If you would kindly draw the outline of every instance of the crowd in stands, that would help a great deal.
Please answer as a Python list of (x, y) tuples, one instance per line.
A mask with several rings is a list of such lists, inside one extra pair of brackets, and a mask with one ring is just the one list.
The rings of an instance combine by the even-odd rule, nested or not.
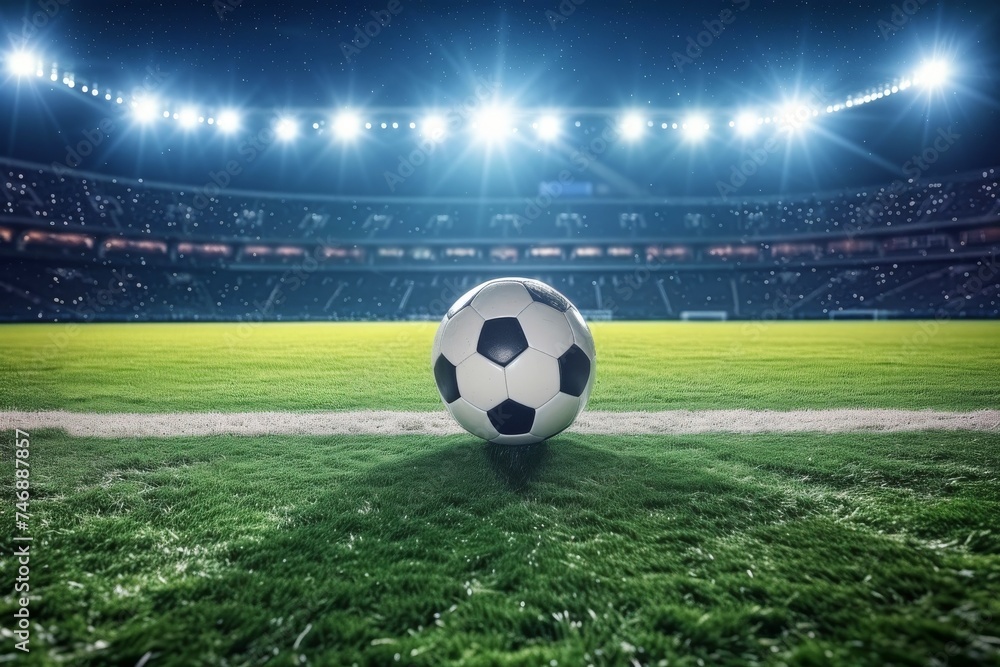
[(437, 319), (462, 292), (491, 277), (516, 274), (539, 278), (563, 291), (584, 311), (625, 319), (680, 318), (712, 313), (730, 318), (794, 319), (880, 314), (890, 317), (1000, 317), (996, 257), (1000, 247), (1000, 172), (988, 169), (944, 182), (892, 183), (880, 188), (798, 197), (760, 197), (728, 202), (713, 200), (567, 200), (538, 198), (504, 201), (425, 199), (382, 201), (256, 194), (125, 181), (0, 164), (0, 296), (0, 321)]
[(323, 239), (334, 241), (495, 238), (560, 239), (754, 237), (781, 234), (837, 234), (996, 215), (1000, 212), (1000, 173), (992, 168), (945, 182), (894, 182), (881, 187), (797, 197), (730, 197), (729, 201), (690, 199), (571, 200), (548, 194), (508, 200), (443, 199), (409, 200), (329, 198), (263, 193), (248, 195), (218, 187), (151, 184), (14, 167), (0, 163), (3, 197), (0, 201), (0, 218), (29, 221), (50, 229), (108, 231), (165, 238), (296, 241)]
[[(418, 272), (383, 274), (374, 272), (216, 271), (176, 271), (153, 267), (55, 266), (44, 263), (0, 264), (0, 321), (352, 320), (357, 319), (438, 319), (460, 295), (478, 283), (498, 275), (479, 272)], [(622, 319), (674, 319), (703, 312), (722, 312), (729, 319), (801, 319), (846, 316), (982, 318), (1000, 316), (1000, 259), (985, 257), (976, 261), (891, 263), (854, 268), (832, 267), (780, 270), (697, 271), (663, 270), (556, 272), (530, 275), (562, 290), (580, 309)]]

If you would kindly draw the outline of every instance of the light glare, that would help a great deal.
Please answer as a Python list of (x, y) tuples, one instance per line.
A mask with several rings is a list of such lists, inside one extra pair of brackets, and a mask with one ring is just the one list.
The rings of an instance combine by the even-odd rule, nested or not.
[(437, 115), (430, 115), (420, 122), (421, 133), (433, 141), (439, 141), (444, 137), (446, 125), (444, 119)]
[(298, 127), (295, 121), (290, 118), (282, 118), (277, 123), (275, 127), (275, 131), (278, 138), (283, 141), (289, 141), (295, 138), (298, 134)]
[[(782, 128), (789, 131), (793, 131), (801, 129), (806, 125), (815, 114), (813, 109), (803, 102), (799, 101), (794, 101), (786, 103), (782, 108), (780, 121)], [(866, 96), (865, 101), (871, 101), (870, 97)]]
[(216, 120), (216, 124), (222, 132), (230, 133), (236, 131), (240, 125), (240, 119), (238, 114), (232, 110), (226, 110), (221, 112)]
[(510, 115), (506, 108), (499, 107), (491, 107), (483, 110), (476, 116), (473, 126), (477, 136), (482, 140), (490, 142), (504, 139), (511, 132), (511, 126)]
[(140, 122), (145, 123), (150, 122), (159, 116), (159, 103), (153, 98), (141, 98), (133, 100), (132, 104), (134, 117)]
[(36, 56), (30, 52), (21, 50), (22, 51), (16, 51), (8, 55), (6, 59), (8, 68), (12, 74), (19, 77), (31, 75), (35, 73), (38, 60)]
[(634, 113), (629, 113), (621, 120), (621, 130), (624, 137), (629, 140), (637, 139), (643, 132), (645, 127), (645, 123), (642, 117)]
[(932, 87), (937, 87), (943, 85), (948, 79), (950, 72), (949, 64), (941, 60), (931, 60), (923, 63), (917, 72), (913, 82)]
[(682, 125), (685, 137), (691, 140), (698, 140), (705, 136), (710, 127), (710, 125), (704, 117), (696, 115), (688, 118)]
[(758, 117), (754, 114), (750, 112), (744, 112), (739, 114), (735, 122), (735, 128), (740, 135), (747, 136), (754, 134), (757, 130), (759, 126)]
[(560, 133), (560, 124), (558, 119), (551, 115), (545, 115), (537, 123), (537, 131), (540, 138), (544, 140), (549, 141), (556, 139)]
[(334, 120), (334, 133), (338, 138), (346, 140), (355, 137), (360, 130), (360, 119), (352, 112), (346, 111), (338, 114)]
[(181, 126), (186, 129), (195, 126), (198, 121), (198, 113), (195, 109), (188, 107), (181, 110), (178, 115), (178, 120)]

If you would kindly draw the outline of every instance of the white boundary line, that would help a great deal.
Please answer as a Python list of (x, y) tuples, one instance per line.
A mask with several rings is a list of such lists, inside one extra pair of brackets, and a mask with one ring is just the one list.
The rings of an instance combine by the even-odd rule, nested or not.
[[(50, 428), (63, 430), (72, 435), (114, 438), (221, 435), (226, 434), (254, 436), (275, 435), (449, 435), (463, 432), (444, 410), (435, 412), (356, 411), (334, 412), (160, 413), (79, 413), (63, 411), (30, 412), (12, 411), (0, 412), (0, 430)], [(727, 410), (640, 412), (584, 412), (568, 431), (572, 433), (605, 435), (684, 434), (712, 433), (881, 432), (952, 430), (1000, 432), (1000, 409), (969, 412), (914, 411), (887, 409), (826, 409), (781, 411)]]

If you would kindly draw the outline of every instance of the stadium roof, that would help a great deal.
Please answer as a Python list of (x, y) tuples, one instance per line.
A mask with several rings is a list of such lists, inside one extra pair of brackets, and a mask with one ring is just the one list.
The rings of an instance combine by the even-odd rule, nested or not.
[[(212, 174), (236, 161), (239, 187), (384, 195), (518, 196), (567, 170), (617, 196), (710, 196), (745, 171), (741, 195), (836, 189), (912, 175), (923, 177), (989, 166), (1000, 137), (995, 53), (987, 45), (1000, 11), (994, 2), (959, 0), (944, 7), (915, 3), (906, 10), (872, 1), (829, 5), (733, 0), (716, 8), (639, 3), (612, 7), (568, 0), (551, 6), (436, 2), (413, 6), (400, 0), (381, 7), (286, 6), (267, 2), (176, 2), (168, 6), (76, 0), (72, 3), (28, 4), (2, 15), (10, 41), (4, 60), (8, 74), (0, 87), (0, 111), (13, 119), (12, 133), (0, 138), (0, 155), (116, 174), (176, 181), (178, 174)], [(443, 126), (457, 146), (416, 157), (429, 166), (407, 165), (424, 136)], [(931, 160), (912, 160), (932, 149), (941, 131), (956, 139)], [(464, 110), (458, 130), (448, 121), (458, 110)]]

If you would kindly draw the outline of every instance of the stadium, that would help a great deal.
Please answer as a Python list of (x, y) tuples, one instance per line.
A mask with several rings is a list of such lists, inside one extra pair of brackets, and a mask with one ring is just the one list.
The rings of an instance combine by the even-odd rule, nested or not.
[[(3, 432), (2, 662), (18, 665), (1000, 665), (1000, 152), (1000, 91), (993, 40), (1000, 12), (991, 2), (862, 3), (826, 8), (733, 0), (683, 9), (644, 2), (616, 8), (577, 0), (529, 5), (444, 2), (298, 7), (262, 2), (178, 2), (169, 7), (71, 0), (39, 0), (5, 8), (0, 103), (7, 131), (0, 139), (0, 428)], [(556, 400), (571, 401), (573, 414), (539, 437), (538, 427)], [(487, 282), (516, 296), (489, 303)], [(475, 409), (484, 427), (478, 432), (461, 417)]]

